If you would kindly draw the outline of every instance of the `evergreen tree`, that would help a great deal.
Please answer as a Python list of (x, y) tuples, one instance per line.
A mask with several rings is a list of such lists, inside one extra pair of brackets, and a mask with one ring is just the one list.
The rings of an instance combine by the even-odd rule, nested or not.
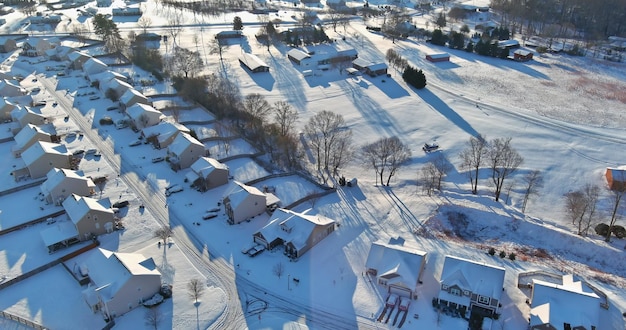
[(465, 48), (465, 51), (472, 53), (474, 50), (474, 45), (472, 41), (470, 41)]
[(446, 41), (446, 38), (442, 31), (439, 29), (435, 29), (432, 34), (431, 41), (433, 44), (442, 46), (445, 45)]
[(439, 15), (436, 20), (435, 23), (439, 28), (442, 28), (446, 26), (447, 22), (447, 20), (445, 14), (442, 12), (440, 12)]
[(233, 30), (242, 30), (243, 28), (243, 24), (242, 20), (239, 16), (235, 16), (233, 22)]

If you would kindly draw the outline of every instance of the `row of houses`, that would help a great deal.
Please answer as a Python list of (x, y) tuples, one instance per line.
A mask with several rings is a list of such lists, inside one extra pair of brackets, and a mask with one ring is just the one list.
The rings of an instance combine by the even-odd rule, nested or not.
[[(497, 319), (502, 303), (502, 295), (505, 290), (504, 286), (505, 268), (449, 255), (445, 257), (439, 281), (439, 289), (437, 295), (433, 300), (433, 304), (440, 308), (451, 310), (467, 318), (473, 313)], [(572, 275), (563, 275), (559, 284), (535, 279), (530, 283), (519, 286), (531, 288), (529, 303), (530, 307), (529, 329), (535, 330), (556, 329), (597, 329), (600, 318), (601, 301), (598, 295), (580, 281), (575, 281)], [(365, 272), (376, 280), (376, 283), (386, 289), (388, 293), (417, 300), (417, 289), (423, 275), (427, 256), (427, 252), (404, 246), (376, 242), (372, 245), (365, 264)]]

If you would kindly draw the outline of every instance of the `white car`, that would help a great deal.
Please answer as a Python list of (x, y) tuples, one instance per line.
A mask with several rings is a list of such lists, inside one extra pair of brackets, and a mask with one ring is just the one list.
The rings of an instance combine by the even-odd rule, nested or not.
[(184, 189), (182, 186), (178, 185), (174, 185), (165, 191), (165, 196), (169, 196), (175, 193), (183, 191)]
[(136, 140), (132, 141), (130, 144), (129, 142), (129, 146), (131, 146), (131, 147), (140, 145), (143, 142), (140, 140)]
[(152, 162), (155, 163), (164, 161), (166, 159), (163, 157), (154, 157), (156, 158), (152, 158)]

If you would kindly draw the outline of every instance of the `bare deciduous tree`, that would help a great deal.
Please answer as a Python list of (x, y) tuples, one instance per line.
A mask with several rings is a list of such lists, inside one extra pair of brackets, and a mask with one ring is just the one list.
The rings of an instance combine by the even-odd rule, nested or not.
[(147, 309), (144, 316), (144, 320), (146, 325), (156, 330), (163, 319), (163, 315), (158, 306), (154, 306)]
[(438, 153), (431, 162), (434, 166), (436, 170), (436, 189), (441, 190), (441, 184), (445, 176), (451, 171), (453, 167), (443, 153)]
[(173, 231), (172, 230), (169, 226), (163, 226), (154, 231), (154, 237), (161, 239), (163, 244), (167, 244), (167, 242), (168, 238), (172, 235)]
[(137, 24), (142, 30), (144, 35), (147, 33), (147, 29), (152, 26), (152, 21), (150, 17), (148, 16), (142, 16), (138, 19)]
[(492, 175), (492, 180), (495, 186), (495, 200), (498, 201), (500, 196), (505, 179), (515, 172), (523, 162), (523, 158), (511, 145), (511, 137), (507, 138), (497, 138), (491, 141), (488, 154)]
[(174, 47), (172, 55), (169, 58), (169, 63), (170, 71), (172, 71), (173, 75), (177, 75), (181, 72), (184, 73), (184, 77), (186, 78), (195, 76), (195, 73), (200, 72), (203, 68), (203, 62), (200, 53), (188, 50), (188, 49), (178, 47)]
[(429, 196), (431, 196), (437, 185), (436, 182), (437, 170), (435, 166), (432, 162), (428, 162), (421, 168), (420, 173), (420, 177), (419, 181), (422, 188), (425, 193)]
[(279, 262), (275, 264), (272, 269), (273, 274), (277, 276), (280, 280), (281, 277), (284, 273), (284, 265), (281, 263), (283, 262)]
[(477, 194), (477, 189), (479, 170), (483, 162), (483, 157), (485, 157), (487, 153), (487, 143), (485, 137), (479, 135), (476, 137), (471, 137), (467, 143), (467, 148), (462, 151), (459, 156), (460, 156), (462, 163), (462, 168), (466, 169), (471, 183), (472, 194)]
[(223, 52), (228, 48), (228, 44), (221, 42), (218, 38), (214, 38), (212, 42), (209, 45), (209, 50), (210, 54), (219, 54), (220, 58), (220, 61), (223, 61)]
[(278, 125), (279, 129), (279, 134), (282, 136), (286, 136), (292, 132), (294, 125), (298, 118), (298, 112), (292, 108), (290, 104), (284, 101), (278, 101), (273, 104), (274, 116), (274, 122)]
[(304, 131), (316, 156), (316, 160), (317, 172), (321, 175), (323, 180), (327, 180), (322, 170), (328, 171), (331, 167), (338, 168), (341, 164), (335, 163), (338, 161), (345, 161), (346, 159), (333, 154), (342, 151), (338, 149), (345, 150), (347, 146), (351, 144), (351, 131), (347, 128), (343, 116), (326, 110), (325, 109), (311, 118), (305, 126)]
[(194, 302), (197, 303), (199, 298), (203, 295), (205, 287), (203, 282), (200, 279), (196, 278), (192, 278), (188, 283), (187, 285), (188, 293), (191, 299), (194, 299)]
[(177, 45), (176, 40), (177, 37), (183, 30), (184, 29), (182, 24), (184, 21), (182, 13), (180, 13), (176, 11), (172, 12), (174, 13), (170, 13), (169, 17), (167, 18), (168, 26), (168, 32), (171, 37), (172, 37), (172, 41), (173, 45)]
[(543, 178), (542, 173), (538, 170), (532, 170), (526, 174), (523, 178), (525, 185), (525, 191), (524, 198), (522, 206), (522, 213), (524, 213), (528, 203), (529, 199), (532, 195), (538, 194), (539, 189), (543, 186)]
[(361, 148), (361, 158), (365, 163), (366, 166), (372, 168), (380, 179), (381, 184), (386, 185), (383, 182), (385, 172), (387, 172), (387, 177), (386, 184), (388, 186), (391, 179), (396, 173), (400, 166), (410, 159), (411, 155), (410, 149), (400, 141), (399, 137), (392, 137), (388, 138), (382, 138), (370, 144), (366, 145)]
[[(610, 242), (610, 237), (616, 222), (618, 218), (618, 212), (622, 199), (626, 193), (626, 188), (623, 184), (612, 188), (611, 193), (610, 201), (612, 209), (608, 232), (605, 239), (606, 242)], [(613, 176), (614, 180), (622, 182), (626, 182), (625, 177), (625, 171), (613, 171)]]
[(256, 135), (259, 134), (265, 124), (266, 124), (268, 115), (271, 113), (272, 108), (269, 102), (261, 95), (257, 93), (253, 93), (246, 96), (243, 101), (243, 110), (247, 116), (246, 121), (248, 122), (250, 131), (251, 132)]
[(578, 235), (585, 236), (590, 228), (592, 222), (596, 215), (596, 209), (600, 190), (598, 186), (591, 184), (587, 184), (581, 189), (570, 192), (565, 195), (566, 199), (566, 212), (572, 221), (572, 223), (578, 227)]

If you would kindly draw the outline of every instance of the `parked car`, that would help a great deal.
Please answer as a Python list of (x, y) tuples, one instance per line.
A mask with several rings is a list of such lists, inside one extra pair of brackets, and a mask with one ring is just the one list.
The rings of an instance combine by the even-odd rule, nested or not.
[(424, 150), (422, 151), (428, 152), (426, 153), (437, 150), (439, 147), (440, 146), (436, 143), (434, 143), (428, 144), (430, 143), (425, 143), (422, 149)]
[(129, 146), (131, 146), (131, 147), (140, 145), (142, 143), (141, 140), (136, 140), (132, 141), (130, 144), (129, 142)]
[(119, 107), (117, 106), (110, 106), (105, 109), (108, 111), (110, 111), (119, 109)]
[(208, 220), (216, 217), (219, 215), (216, 213), (206, 213), (203, 217), (202, 216), (203, 220)]
[(172, 195), (172, 194), (180, 192), (184, 190), (183, 186), (177, 185), (171, 188), (167, 190), (166, 189), (165, 195), (168, 196)]
[(78, 156), (84, 153), (85, 151), (82, 149), (78, 149), (80, 150), (77, 150), (72, 153), (74, 156)]
[(86, 152), (84, 153), (89, 154), (95, 154), (97, 153), (97, 149), (92, 149), (94, 148), (86, 150)]
[(165, 158), (163, 157), (159, 157), (161, 156), (152, 158), (152, 162), (155, 163), (161, 162), (165, 160)]
[(89, 100), (95, 100), (100, 99), (100, 96), (94, 95), (92, 96), (91, 97), (90, 95)]
[(127, 122), (122, 120), (116, 123), (116, 127), (117, 129), (121, 129), (125, 128), (129, 126)]
[(129, 205), (129, 201), (127, 200), (123, 200), (125, 201), (119, 201), (113, 204), (112, 207), (115, 208), (119, 209), (120, 208), (127, 207)]

